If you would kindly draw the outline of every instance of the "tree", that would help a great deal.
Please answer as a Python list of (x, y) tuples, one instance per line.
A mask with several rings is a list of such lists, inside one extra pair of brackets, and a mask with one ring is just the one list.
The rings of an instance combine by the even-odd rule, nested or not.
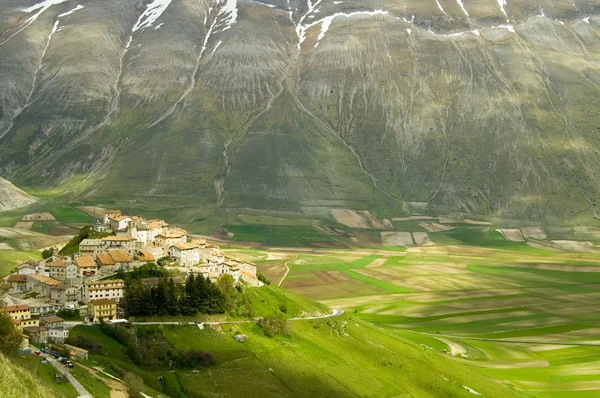
[(267, 337), (273, 337), (276, 335), (282, 335), (287, 337), (291, 336), (291, 326), (288, 319), (281, 314), (274, 314), (263, 318), (258, 324), (261, 328)]
[(0, 352), (6, 355), (15, 355), (21, 346), (23, 339), (20, 332), (17, 329), (12, 322), (12, 320), (7, 314), (3, 313), (0, 316)]
[(130, 397), (135, 398), (139, 397), (144, 385), (143, 381), (139, 375), (132, 373), (126, 373), (123, 379), (124, 383), (128, 386), (128, 392)]
[(43, 259), (47, 259), (54, 255), (56, 251), (56, 248), (54, 247), (50, 247), (50, 248), (43, 250), (41, 255)]

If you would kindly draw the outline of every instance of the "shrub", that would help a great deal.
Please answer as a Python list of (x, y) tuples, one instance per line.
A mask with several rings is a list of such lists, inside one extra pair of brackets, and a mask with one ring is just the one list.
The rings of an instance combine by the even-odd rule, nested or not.
[(89, 351), (90, 353), (99, 354), (104, 353), (104, 346), (100, 343), (93, 337), (89, 336), (76, 336), (78, 337), (69, 336), (66, 341), (67, 344), (82, 348)]
[(143, 381), (140, 376), (133, 373), (127, 373), (123, 378), (124, 383), (128, 386), (128, 390), (129, 396), (135, 398), (139, 397), (144, 385)]
[(264, 334), (268, 337), (273, 337), (277, 335), (287, 336), (291, 336), (291, 326), (288, 319), (281, 314), (275, 314), (265, 317), (258, 322), (258, 326), (263, 330)]
[(23, 339), (20, 333), (14, 326), (11, 319), (8, 315), (4, 314), (0, 314), (0, 352), (6, 355), (14, 355), (19, 349), (21, 345)]
[(257, 278), (266, 285), (270, 285), (271, 283), (269, 279), (260, 271), (257, 271)]

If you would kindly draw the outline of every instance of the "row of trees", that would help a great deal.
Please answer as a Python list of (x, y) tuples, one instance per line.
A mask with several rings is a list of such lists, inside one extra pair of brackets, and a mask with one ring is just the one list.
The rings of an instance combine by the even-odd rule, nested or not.
[(205, 277), (192, 274), (186, 279), (184, 284), (175, 284), (171, 278), (165, 277), (160, 277), (156, 286), (145, 286), (141, 279), (129, 281), (126, 287), (123, 302), (127, 316), (174, 315), (193, 315), (197, 313), (210, 314), (221, 314), (227, 310), (227, 297), (218, 287)]

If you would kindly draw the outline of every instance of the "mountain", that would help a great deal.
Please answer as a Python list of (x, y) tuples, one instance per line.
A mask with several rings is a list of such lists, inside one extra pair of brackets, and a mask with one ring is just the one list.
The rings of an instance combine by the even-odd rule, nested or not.
[(464, 213), (498, 217), (590, 220), (597, 216), (600, 182), (600, 116), (598, 112), (600, 85), (600, 0), (216, 0), (124, 0), (105, 2), (89, 0), (20, 0), (0, 5), (0, 174), (22, 187), (60, 188), (74, 197), (100, 202), (107, 199), (161, 205), (194, 218), (244, 208), (285, 211), (312, 217), (328, 214), (331, 207), (369, 210), (388, 216), (417, 210), (437, 214)]
[(30, 195), (18, 188), (8, 181), (0, 177), (0, 211), (5, 211), (14, 209), (28, 205), (33, 203), (37, 200)]

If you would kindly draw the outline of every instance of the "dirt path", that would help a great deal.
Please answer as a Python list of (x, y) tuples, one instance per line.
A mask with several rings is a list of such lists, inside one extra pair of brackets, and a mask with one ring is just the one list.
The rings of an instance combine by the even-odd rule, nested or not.
[(292, 259), (288, 260), (284, 265), (286, 267), (286, 271), (285, 273), (279, 282), (277, 286), (281, 286), (282, 283), (289, 273), (290, 269), (288, 264), (298, 258), (298, 255), (297, 255)]
[(461, 345), (457, 343), (450, 340), (439, 338), (437, 339), (448, 345), (451, 351), (451, 355), (454, 356), (460, 355), (461, 356), (466, 355), (466, 349)]
[(112, 376), (108, 376), (104, 374), (100, 371), (81, 364), (78, 364), (83, 368), (88, 371), (91, 375), (100, 380), (110, 388), (110, 398), (128, 398), (127, 386), (119, 379), (115, 378)]

